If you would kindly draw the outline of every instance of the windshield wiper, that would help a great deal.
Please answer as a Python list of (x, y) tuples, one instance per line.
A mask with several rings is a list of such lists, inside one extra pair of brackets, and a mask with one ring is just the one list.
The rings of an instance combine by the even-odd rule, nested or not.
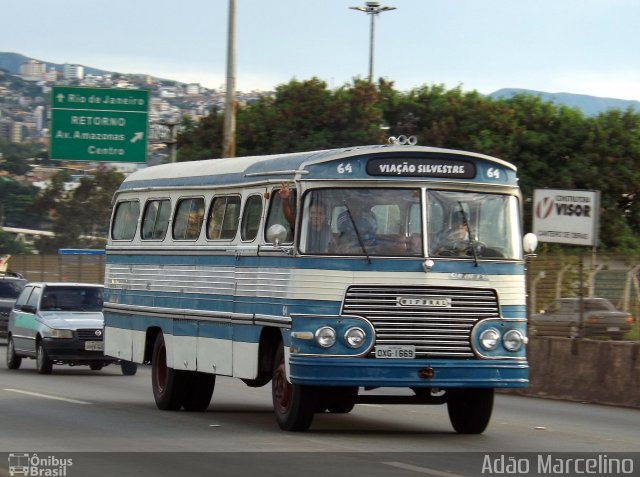
[(372, 263), (369, 255), (365, 245), (363, 241), (351, 212), (346, 200), (344, 200), (343, 203), (346, 209), (346, 211), (352, 224), (357, 238), (360, 246), (366, 257), (369, 264)]
[(464, 227), (466, 228), (473, 255), (474, 261), (476, 268), (478, 265), (478, 258), (472, 234), (467, 217), (461, 202), (458, 201), (459, 206), (461, 214), (462, 214), (463, 222)]

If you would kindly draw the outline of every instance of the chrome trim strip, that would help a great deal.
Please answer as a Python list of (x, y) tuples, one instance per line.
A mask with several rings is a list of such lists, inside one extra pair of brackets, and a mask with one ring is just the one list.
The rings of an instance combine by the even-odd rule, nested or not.
[(269, 171), (249, 173), (244, 174), (245, 177), (258, 177), (262, 176), (281, 175), (309, 174), (309, 171), (302, 169), (296, 170), (281, 170)]
[(171, 308), (153, 307), (138, 305), (132, 305), (112, 303), (104, 303), (104, 310), (116, 314), (134, 314), (148, 316), (172, 318), (173, 319), (187, 319), (197, 321), (207, 321), (236, 324), (251, 325), (273, 326), (286, 328), (291, 326), (291, 318), (286, 316), (266, 315), (257, 315), (242, 313), (222, 312), (190, 309), (182, 310)]

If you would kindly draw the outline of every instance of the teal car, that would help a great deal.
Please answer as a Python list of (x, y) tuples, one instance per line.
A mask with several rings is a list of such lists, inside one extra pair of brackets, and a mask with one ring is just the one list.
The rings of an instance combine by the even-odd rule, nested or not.
[(41, 374), (50, 374), (54, 364), (87, 365), (93, 370), (99, 370), (110, 363), (119, 363), (124, 375), (134, 375), (138, 366), (134, 363), (118, 360), (104, 355), (104, 320), (102, 312), (103, 300), (103, 286), (96, 284), (55, 282), (43, 283), (34, 282), (27, 284), (18, 297), (9, 316), (6, 359), (8, 369), (19, 369), (23, 358), (35, 358), (37, 371)]

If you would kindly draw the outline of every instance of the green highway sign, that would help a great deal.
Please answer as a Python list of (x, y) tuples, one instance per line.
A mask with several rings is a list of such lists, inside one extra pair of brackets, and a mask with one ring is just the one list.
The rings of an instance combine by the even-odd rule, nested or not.
[(149, 93), (145, 90), (53, 86), (52, 97), (50, 157), (55, 160), (121, 162), (145, 162), (147, 155), (147, 140)]

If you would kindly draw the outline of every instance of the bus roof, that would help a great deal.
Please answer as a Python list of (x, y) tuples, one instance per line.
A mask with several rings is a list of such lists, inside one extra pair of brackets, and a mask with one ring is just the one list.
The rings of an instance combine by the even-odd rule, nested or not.
[[(501, 159), (481, 154), (463, 151), (422, 146), (377, 145), (283, 154), (202, 160), (167, 164), (142, 169), (128, 176), (122, 184), (119, 190), (173, 187), (200, 187), (263, 182), (267, 180), (316, 179), (444, 179), (464, 179), (476, 182), (482, 179), (482, 163), (488, 168), (498, 168), (504, 172), (505, 179), (498, 182), (508, 185), (516, 185), (515, 166)], [(469, 177), (468, 167), (466, 177), (446, 174), (405, 174), (401, 171), (403, 164), (409, 171), (412, 165), (416, 168), (427, 160), (431, 171), (436, 171), (436, 166), (451, 171), (454, 163), (473, 165), (474, 175)], [(370, 159), (378, 160), (377, 170), (373, 171), (367, 164)], [(341, 161), (343, 172), (333, 165), (333, 161)], [(386, 166), (379, 161), (390, 160)], [(345, 176), (344, 166), (350, 164)]]

